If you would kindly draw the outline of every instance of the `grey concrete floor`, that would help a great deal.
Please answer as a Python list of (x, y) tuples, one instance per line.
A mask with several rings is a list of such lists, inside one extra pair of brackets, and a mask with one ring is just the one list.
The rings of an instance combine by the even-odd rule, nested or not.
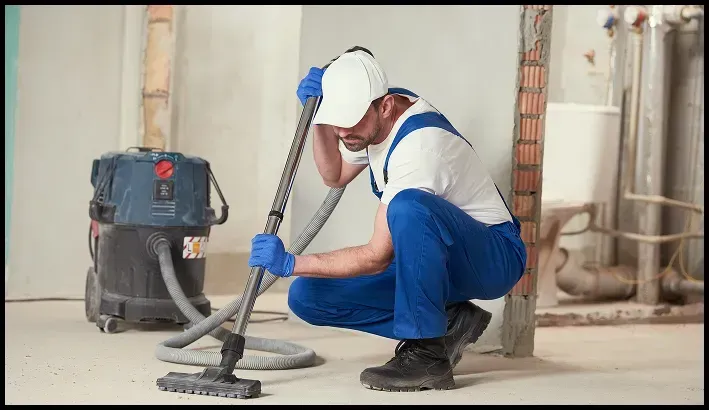
[[(264, 394), (258, 399), (243, 400), (198, 396), (158, 391), (155, 380), (171, 371), (198, 372), (203, 368), (161, 362), (153, 356), (154, 346), (180, 329), (130, 330), (114, 334), (104, 334), (84, 319), (83, 302), (5, 303), (5, 404), (382, 404), (704, 404), (704, 324), (544, 328), (537, 328), (535, 357), (522, 359), (466, 353), (455, 371), (456, 389), (407, 393), (390, 393), (367, 390), (359, 384), (359, 373), (365, 367), (382, 364), (391, 357), (396, 342), (362, 334), (289, 322), (253, 323), (246, 334), (287, 340), (313, 348), (321, 359), (311, 368), (281, 371), (236, 371), (237, 376), (262, 380)], [(282, 294), (267, 294), (257, 300), (256, 308), (267, 310), (284, 307)], [(218, 348), (221, 343), (208, 336), (189, 347)]]

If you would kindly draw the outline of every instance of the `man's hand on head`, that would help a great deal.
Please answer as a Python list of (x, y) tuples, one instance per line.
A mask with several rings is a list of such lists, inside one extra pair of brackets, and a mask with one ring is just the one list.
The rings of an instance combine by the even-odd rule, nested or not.
[(296, 93), (303, 106), (307, 103), (308, 98), (321, 96), (323, 95), (322, 88), (322, 77), (324, 73), (323, 69), (316, 67), (311, 67), (307, 75), (300, 82)]

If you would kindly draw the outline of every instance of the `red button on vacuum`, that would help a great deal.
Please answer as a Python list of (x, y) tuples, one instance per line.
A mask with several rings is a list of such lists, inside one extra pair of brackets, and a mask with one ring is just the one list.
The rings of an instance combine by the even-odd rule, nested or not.
[(155, 166), (155, 172), (157, 176), (163, 179), (170, 178), (173, 174), (174, 170), (173, 165), (170, 161), (166, 160), (162, 160), (157, 162)]

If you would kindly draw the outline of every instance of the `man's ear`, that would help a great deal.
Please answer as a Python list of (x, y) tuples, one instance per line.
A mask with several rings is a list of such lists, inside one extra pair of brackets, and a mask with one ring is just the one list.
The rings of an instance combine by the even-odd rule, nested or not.
[(382, 100), (380, 107), (382, 117), (385, 118), (392, 116), (395, 104), (394, 95), (386, 95)]

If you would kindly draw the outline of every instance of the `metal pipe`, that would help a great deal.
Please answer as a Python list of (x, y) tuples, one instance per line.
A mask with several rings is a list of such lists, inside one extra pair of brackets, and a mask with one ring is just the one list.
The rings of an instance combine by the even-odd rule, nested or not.
[[(667, 62), (671, 40), (668, 35), (670, 28), (664, 17), (664, 6), (654, 5), (649, 9), (646, 78), (642, 92), (642, 102), (643, 116), (641, 125), (642, 129), (644, 158), (644, 172), (641, 177), (644, 184), (642, 188), (643, 194), (650, 196), (660, 196), (663, 192), (663, 177), (666, 141), (666, 109), (668, 97), (667, 88), (667, 76), (669, 69)], [(660, 268), (660, 244), (639, 242), (638, 247), (638, 287), (636, 293), (636, 302), (652, 305), (658, 304), (660, 297), (660, 284), (654, 280)], [(661, 209), (658, 203), (649, 203), (639, 211), (639, 230), (642, 234), (654, 236), (661, 234)]]
[(583, 257), (580, 251), (570, 251), (560, 247), (555, 253), (553, 262), (556, 269), (556, 281), (558, 288), (570, 295), (583, 297), (595, 300), (625, 300), (631, 297), (636, 289), (633, 280), (635, 275), (634, 268), (627, 266), (599, 267), (590, 267), (584, 266)]
[(671, 270), (661, 278), (661, 288), (664, 296), (668, 298), (673, 298), (679, 296), (686, 296), (692, 294), (704, 294), (704, 281), (684, 278), (677, 272), (675, 270)]
[(639, 117), (641, 81), (642, 73), (643, 43), (643, 32), (639, 30), (634, 30), (631, 35), (632, 51), (632, 67), (631, 78), (629, 123), (626, 156), (627, 171), (624, 194), (625, 197), (635, 189), (635, 170), (636, 166), (637, 140)]
[[(625, 152), (626, 176), (623, 182), (623, 192), (622, 199), (648, 203), (651, 215), (659, 215), (659, 205), (675, 206), (703, 214), (703, 206), (664, 197), (661, 190), (653, 189), (643, 194), (635, 193), (635, 181), (637, 174), (637, 143), (640, 118), (640, 104), (644, 39), (643, 25), (649, 16), (643, 6), (627, 6), (624, 13), (625, 20), (630, 27), (632, 51), (629, 124)], [(668, 12), (664, 6), (652, 6), (652, 12), (650, 16), (650, 40), (657, 44), (650, 44), (649, 69), (654, 77), (649, 79), (646, 84), (656, 83), (648, 87), (648, 98), (661, 105), (665, 94), (665, 36), (673, 27), (664, 20)], [(653, 245), (688, 238), (703, 238), (703, 232), (686, 232), (678, 234), (664, 235), (625, 232), (598, 226), (593, 214), (587, 229), (614, 236), (619, 236)], [(665, 120), (663, 116), (658, 125), (656, 120), (651, 121), (646, 118), (646, 124), (653, 124), (653, 135), (657, 134), (660, 144), (655, 144), (648, 148), (661, 151), (649, 151), (661, 164), (664, 152)], [(646, 175), (645, 181), (653, 184), (661, 178), (662, 172), (657, 170), (652, 181), (648, 181)], [(664, 116), (664, 106), (657, 106), (657, 110)], [(658, 61), (657, 52), (662, 52), (662, 60)], [(652, 112), (653, 108), (646, 104), (646, 110)], [(571, 234), (586, 232), (582, 230)], [(656, 118), (656, 114), (651, 114), (652, 118)], [(652, 70), (660, 70), (658, 74)], [(656, 64), (663, 64), (659, 68)]]
[[(269, 234), (277, 234), (296, 173), (304, 148), (308, 131), (309, 130), (321, 97), (311, 97), (306, 102), (297, 127), (295, 137), (291, 146), (289, 153), (267, 222), (264, 233)], [(247, 325), (257, 296), (257, 291), (263, 278), (264, 268), (254, 267), (251, 271), (243, 296), (242, 302), (233, 327), (232, 332), (243, 336)]]
[[(699, 213), (703, 213), (703, 207), (694, 204), (667, 198), (659, 194), (647, 194), (643, 195), (635, 193), (637, 144), (638, 132), (642, 71), (644, 32), (643, 27), (645, 12), (644, 8), (637, 6), (628, 6), (625, 14), (626, 22), (631, 25), (632, 41), (633, 45), (632, 56), (632, 76), (629, 126), (627, 143), (626, 160), (628, 165), (623, 198), (625, 199), (646, 202), (652, 204), (659, 204), (689, 209)], [(665, 11), (664, 6), (652, 6), (652, 11), (647, 21), (650, 26), (650, 38), (657, 28), (662, 31), (662, 40), (664, 44), (664, 36), (673, 28), (664, 19)], [(651, 65), (656, 61), (656, 57), (650, 56), (649, 60)], [(665, 63), (663, 60), (663, 68)]]

